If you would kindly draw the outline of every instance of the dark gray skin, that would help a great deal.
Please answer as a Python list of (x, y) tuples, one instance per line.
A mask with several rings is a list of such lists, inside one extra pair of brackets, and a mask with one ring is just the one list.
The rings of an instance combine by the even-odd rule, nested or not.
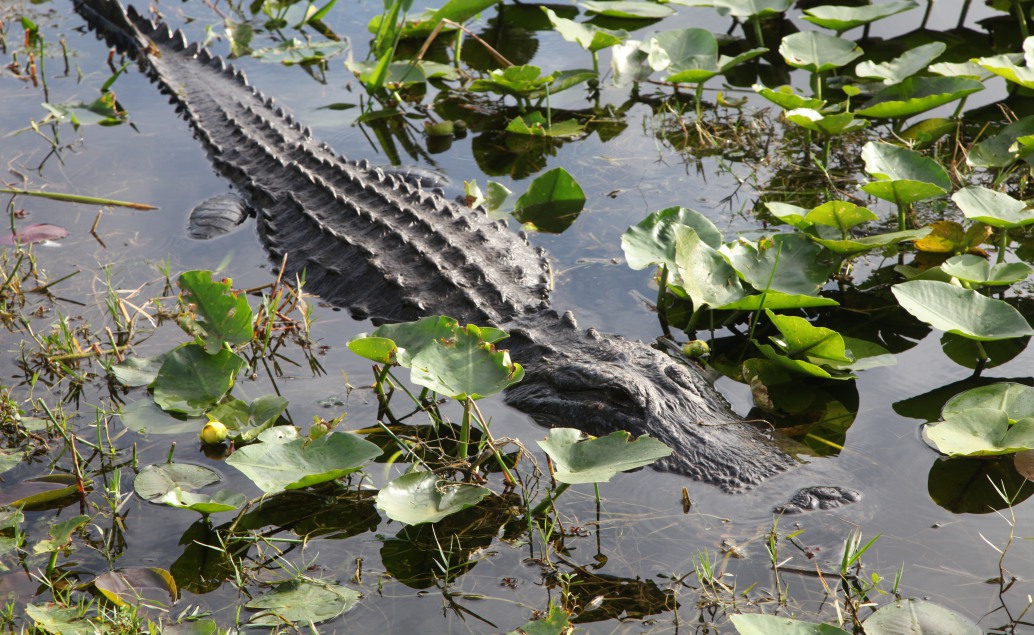
[(835, 509), (858, 502), (861, 498), (861, 494), (857, 491), (837, 486), (813, 486), (800, 489), (785, 503), (774, 508), (773, 512), (779, 514), (798, 514), (810, 511)]
[(288, 253), (287, 275), (305, 272), (308, 290), (360, 317), (386, 322), (411, 320), (434, 314), (450, 315), (463, 322), (496, 325), (512, 334), (506, 345), (526, 370), (524, 381), (507, 391), (506, 401), (547, 426), (577, 427), (597, 436), (621, 429), (658, 438), (675, 451), (659, 466), (736, 492), (798, 464), (764, 430), (742, 420), (692, 363), (667, 355), (644, 344), (577, 328), (571, 315), (560, 316), (549, 308), (550, 269), (544, 251), (530, 246), (525, 235), (512, 233), (503, 222), (492, 222), (483, 211), (461, 207), (413, 180), (339, 157), (269, 100), (250, 87), (240, 72), (162, 25), (155, 25), (114, 0), (77, 0), (76, 7), (96, 32), (136, 59), (192, 126), (218, 170), (238, 188), (256, 212), (259, 237), (275, 263)]

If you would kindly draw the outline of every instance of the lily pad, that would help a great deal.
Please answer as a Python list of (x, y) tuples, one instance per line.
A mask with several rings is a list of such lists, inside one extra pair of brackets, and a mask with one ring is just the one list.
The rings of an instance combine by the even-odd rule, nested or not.
[(585, 23), (580, 23), (560, 17), (552, 10), (547, 7), (541, 7), (556, 30), (566, 41), (577, 43), (583, 48), (591, 52), (596, 52), (621, 43), (629, 36), (628, 32), (623, 30), (611, 30)]
[(909, 117), (957, 100), (984, 89), (984, 85), (980, 81), (963, 77), (911, 77), (898, 84), (886, 88), (875, 95), (856, 111), (859, 115), (877, 118), (900, 118)]
[(839, 33), (915, 8), (917, 4), (910, 0), (900, 0), (886, 3), (855, 6), (822, 5), (804, 9), (804, 19), (819, 26), (833, 30)]
[[(860, 77), (880, 79), (886, 84), (890, 85), (899, 83), (912, 76), (927, 69), (930, 64), (946, 50), (947, 46), (942, 42), (931, 42), (910, 49), (897, 58), (877, 64), (871, 61), (863, 61), (856, 66), (855, 73)], [(865, 8), (875, 8), (873, 5)], [(915, 3), (910, 3), (914, 7)]]
[(43, 604), (25, 604), (25, 614), (33, 620), (34, 626), (44, 632), (56, 635), (102, 635), (113, 632), (111, 625), (98, 618), (91, 618), (87, 616), (87, 603), (68, 608), (52, 603)]
[(149, 465), (142, 468), (135, 478), (133, 484), (134, 490), (141, 499), (148, 501), (156, 502), (172, 490), (179, 489), (189, 492), (197, 490), (220, 481), (222, 477), (214, 470), (204, 466), (185, 463), (162, 463)]
[(141, 434), (181, 434), (199, 431), (207, 420), (203, 417), (190, 417), (163, 411), (152, 399), (146, 398), (124, 404), (119, 411), (119, 417), (126, 428)]
[(1017, 145), (1017, 139), (1034, 133), (1034, 115), (1029, 115), (1005, 126), (987, 138), (974, 144), (967, 156), (967, 163), (972, 167), (995, 168), (1007, 167), (1016, 161), (1023, 159), (1026, 155), (1022, 148)]
[(644, 435), (632, 441), (629, 432), (618, 431), (601, 438), (592, 437), (579, 430), (567, 428), (552, 428), (546, 439), (537, 443), (556, 465), (554, 477), (559, 482), (571, 484), (608, 482), (617, 473), (649, 465), (671, 454), (673, 450), (658, 440)]
[(118, 606), (135, 606), (143, 604), (161, 607), (170, 607), (178, 598), (178, 589), (175, 581), (168, 571), (155, 567), (135, 567), (102, 573), (93, 580), (93, 586), (108, 600)]
[(771, 89), (759, 84), (755, 84), (752, 89), (766, 99), (782, 107), (787, 110), (806, 108), (817, 110), (821, 109), (826, 102), (820, 99), (804, 97), (796, 94), (791, 86), (785, 85), (775, 89)]
[(632, 0), (613, 0), (605, 1), (583, 0), (578, 4), (587, 11), (610, 17), (637, 19), (655, 19), (662, 18), (672, 15), (675, 11), (670, 7), (652, 2)]
[(1023, 316), (1014, 307), (1003, 301), (989, 298), (975, 291), (936, 281), (916, 280), (894, 285), (891, 290), (903, 308), (920, 320), (940, 330), (983, 341), (1004, 339), (1034, 335), (1034, 331)]
[(874, 196), (892, 202), (900, 206), (945, 194), (951, 187), (951, 182), (946, 172), (936, 161), (915, 151), (889, 144), (869, 141), (863, 148), (862, 153), (866, 172), (878, 179), (865, 185), (861, 189)]
[(988, 286), (1007, 286), (1026, 279), (1034, 270), (1030, 265), (1022, 262), (992, 264), (985, 258), (975, 255), (968, 254), (951, 257), (941, 265), (941, 269), (947, 274), (965, 282)]
[(854, 42), (817, 31), (803, 31), (785, 36), (780, 43), (779, 51), (788, 65), (807, 70), (812, 73), (820, 73), (844, 66), (861, 56), (864, 52)]
[(829, 306), (839, 306), (838, 302), (830, 298), (796, 294), (789, 294), (771, 291), (748, 295), (734, 302), (715, 307), (719, 310), (756, 311), (763, 309), (782, 310)]
[(947, 633), (954, 635), (979, 635), (984, 631), (975, 624), (963, 616), (951, 610), (931, 602), (915, 599), (901, 599), (895, 602), (881, 607), (865, 620), (863, 624), (865, 635), (899, 635), (905, 633), (912, 635), (939, 635)]
[(849, 633), (833, 625), (807, 622), (785, 617), (762, 614), (741, 614), (729, 616), (739, 635), (849, 635)]
[(225, 490), (221, 490), (212, 495), (198, 494), (184, 491), (178, 487), (174, 487), (162, 497), (154, 501), (174, 507), (192, 510), (205, 516), (215, 513), (233, 511), (242, 508), (247, 501), (247, 497), (242, 493)]
[(167, 353), (154, 383), (154, 400), (163, 410), (189, 415), (200, 415), (213, 406), (228, 392), (237, 374), (245, 365), (245, 360), (230, 350), (221, 349), (214, 355), (206, 353), (204, 348), (197, 344), (187, 344)]
[(476, 505), (492, 492), (486, 488), (476, 485), (449, 482), (442, 479), (432, 472), (411, 472), (395, 479), (382, 488), (376, 498), (377, 505), (390, 519), (410, 525), (436, 522), (452, 514)]
[(275, 423), (288, 406), (288, 400), (282, 397), (274, 395), (267, 395), (258, 398), (249, 403), (236, 399), (232, 399), (220, 404), (208, 412), (209, 420), (222, 422), (229, 431), (229, 436), (236, 441), (245, 442), (253, 440), (263, 431), (267, 429)]
[(1009, 454), (1034, 448), (1034, 418), (1025, 418), (1012, 423), (1006, 413), (1001, 410), (981, 408), (971, 408), (961, 412), (952, 414), (943, 421), (927, 426), (924, 431), (927, 438), (938, 451), (949, 456), (991, 456)]
[(730, 15), (741, 20), (750, 20), (778, 15), (788, 11), (794, 0), (713, 0), (712, 5), (720, 15)]
[(247, 626), (258, 626), (274, 628), (280, 626), (300, 624), (317, 624), (331, 620), (354, 608), (362, 597), (360, 593), (348, 587), (321, 581), (300, 580), (288, 582), (277, 586), (275, 590), (252, 600), (245, 605), (247, 609), (260, 611), (248, 621)]
[(1013, 229), (1034, 223), (1034, 213), (1027, 209), (1027, 204), (1014, 198), (1007, 194), (979, 186), (970, 186), (962, 189), (954, 193), (951, 198), (967, 218), (981, 222), (991, 226), (1006, 229)]
[(534, 179), (526, 193), (517, 199), (513, 215), (519, 222), (532, 225), (540, 231), (559, 233), (571, 226), (583, 209), (586, 199), (582, 189), (571, 175), (562, 168), (555, 168)]
[(703, 243), (712, 248), (717, 249), (722, 245), (722, 235), (712, 222), (701, 213), (691, 209), (677, 206), (653, 212), (642, 221), (632, 226), (622, 234), (621, 242), (628, 266), (633, 269), (640, 270), (652, 265), (665, 265), (670, 272), (677, 272), (675, 227), (681, 225), (691, 227)]
[(150, 385), (157, 376), (164, 359), (164, 354), (150, 357), (130, 357), (111, 367), (112, 373), (121, 384), (128, 387), (140, 387)]
[(251, 309), (243, 292), (232, 291), (232, 280), (213, 281), (211, 271), (186, 271), (179, 276), (178, 283), (181, 289), (181, 299), (187, 304), (189, 312), (178, 320), (182, 328), (204, 345), (205, 351), (213, 356), (221, 351), (225, 344), (237, 345), (249, 342), (253, 336)]
[(857, 131), (868, 127), (869, 121), (864, 119), (855, 118), (853, 113), (848, 112), (836, 114), (825, 115), (813, 109), (800, 108), (785, 112), (786, 119), (808, 130), (831, 136), (839, 135)]
[[(45, 508), (62, 502), (66, 499), (79, 496), (79, 484), (75, 475), (56, 473), (43, 476), (29, 478), (17, 483), (5, 483), (3, 488), (0, 488), (0, 506), (5, 506), (23, 508), (30, 511)], [(85, 481), (83, 487), (89, 486), (89, 481)]]
[(696, 310), (708, 306), (726, 305), (743, 297), (744, 292), (736, 271), (722, 256), (719, 252), (702, 241), (694, 229), (684, 225), (678, 225), (674, 228), (676, 240), (676, 259), (679, 284), (692, 301)]
[(257, 487), (268, 493), (302, 488), (334, 480), (361, 469), (366, 462), (375, 458), (381, 454), (381, 449), (376, 445), (350, 433), (335, 432), (313, 440), (300, 436), (296, 429), (290, 426), (279, 426), (262, 432), (258, 438), (259, 442), (236, 450), (225, 462), (244, 473)]
[(88, 523), (92, 518), (88, 515), (78, 515), (53, 524), (50, 526), (48, 531), (50, 538), (39, 541), (33, 548), (33, 552), (36, 554), (52, 553), (66, 548), (71, 542), (72, 536), (74, 532)]
[(1026, 89), (1034, 89), (1034, 67), (1024, 64), (1024, 56), (1017, 54), (1006, 54), (995, 56), (978, 58), (973, 61), (985, 69), (1001, 77)]
[(941, 418), (947, 419), (973, 409), (993, 409), (1005, 412), (1009, 419), (1014, 420), (1034, 417), (1034, 388), (1026, 385), (1010, 382), (998, 382), (965, 391), (954, 396), (945, 403), (941, 412)]
[(742, 278), (759, 291), (777, 291), (790, 294), (817, 295), (828, 279), (831, 267), (821, 255), (822, 249), (806, 236), (799, 234), (777, 234), (754, 242), (742, 239), (724, 246), (720, 249)]

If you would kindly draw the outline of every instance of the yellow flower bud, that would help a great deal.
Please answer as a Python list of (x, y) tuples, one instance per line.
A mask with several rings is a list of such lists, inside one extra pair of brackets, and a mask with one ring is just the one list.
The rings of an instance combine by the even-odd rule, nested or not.
[(213, 445), (223, 442), (228, 437), (228, 431), (225, 425), (218, 421), (209, 421), (203, 428), (199, 436), (204, 444)]

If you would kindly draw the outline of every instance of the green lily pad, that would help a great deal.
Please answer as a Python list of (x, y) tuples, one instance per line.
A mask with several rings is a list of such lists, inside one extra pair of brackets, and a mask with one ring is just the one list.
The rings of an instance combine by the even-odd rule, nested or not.
[(559, 605), (551, 602), (549, 608), (548, 613), (543, 617), (527, 622), (516, 630), (510, 632), (506, 635), (564, 635), (570, 632), (572, 627), (569, 616), (563, 608)]
[(884, 143), (869, 142), (862, 148), (862, 157), (865, 162), (865, 171), (878, 179), (865, 185), (862, 189), (872, 195), (899, 205), (905, 205), (946, 193), (951, 187), (951, 182), (946, 172), (936, 161), (915, 151)]
[(584, 206), (586, 199), (582, 189), (571, 175), (562, 168), (555, 168), (542, 174), (534, 179), (525, 193), (517, 199), (513, 215), (519, 222), (532, 225), (540, 231), (559, 233), (567, 229), (577, 218)]
[(187, 344), (167, 353), (154, 384), (154, 401), (164, 410), (192, 416), (201, 414), (213, 406), (229, 391), (237, 374), (245, 365), (245, 360), (230, 350), (221, 349), (215, 354), (208, 354), (203, 347), (197, 344)]
[(988, 286), (1007, 286), (1026, 279), (1034, 270), (1030, 265), (1022, 262), (992, 264), (985, 258), (975, 255), (966, 254), (953, 257), (941, 264), (941, 268), (945, 273), (962, 281)]
[(361, 469), (366, 462), (379, 456), (382, 450), (376, 445), (351, 433), (335, 432), (313, 440), (300, 436), (296, 428), (289, 426), (277, 426), (260, 434), (258, 438), (260, 442), (240, 448), (227, 458), (226, 463), (243, 472), (258, 487), (266, 493), (302, 488), (334, 480)]
[(175, 581), (169, 571), (156, 567), (135, 567), (102, 573), (93, 580), (92, 584), (106, 599), (118, 606), (135, 606), (146, 603), (147, 605), (170, 607), (178, 598), (178, 589)]
[(983, 82), (965, 77), (911, 77), (897, 84), (884, 89), (875, 95), (856, 111), (859, 115), (877, 118), (898, 118), (909, 117), (957, 100), (984, 89)]
[(765, 308), (776, 310), (782, 310), (828, 306), (839, 306), (838, 302), (830, 298), (796, 294), (789, 294), (771, 291), (748, 295), (734, 302), (715, 307), (718, 310), (756, 311)]
[(777, 234), (754, 242), (742, 239), (724, 246), (719, 250), (724, 254), (743, 280), (759, 291), (777, 291), (789, 294), (817, 295), (828, 279), (832, 266), (821, 257), (821, 247), (802, 234)]
[(21, 546), (24, 540), (24, 531), (19, 527), (24, 521), (24, 515), (20, 509), (16, 508), (0, 508), (0, 557), (13, 551)]
[(695, 28), (679, 29), (655, 34), (651, 39), (666, 55), (665, 63), (653, 67), (657, 70), (667, 70), (668, 75), (664, 80), (673, 83), (701, 83), (720, 73), (718, 62), (718, 41), (708, 29)]
[(981, 223), (974, 223), (969, 228), (965, 228), (960, 224), (954, 221), (936, 221), (927, 227), (929, 233), (915, 241), (915, 247), (919, 250), (925, 252), (955, 254), (966, 253), (978, 248), (990, 235), (991, 228)]
[(150, 357), (130, 357), (111, 367), (112, 373), (121, 384), (127, 387), (140, 387), (150, 385), (155, 379), (164, 360), (164, 354)]
[(476, 505), (492, 493), (488, 488), (475, 485), (445, 481), (432, 472), (411, 472), (395, 479), (382, 488), (376, 498), (377, 505), (390, 519), (410, 525), (437, 522), (450, 515)]
[(887, 3), (856, 6), (846, 6), (824, 5), (804, 9), (804, 19), (819, 26), (833, 30), (839, 33), (915, 8), (917, 4), (910, 0), (901, 0)]
[[(436, 28), (443, 28), (442, 23), (444, 19), (459, 24), (466, 22), (490, 7), (500, 2), (500, 0), (448, 0), (440, 9), (429, 9), (405, 21), (399, 34), (400, 39), (415, 38), (427, 38)], [(375, 15), (368, 25), (368, 31), (375, 34), (381, 30), (381, 24), (386, 15)]]
[(994, 168), (1001, 168), (1006, 167), (1026, 156), (1021, 148), (1017, 146), (1017, 139), (1034, 133), (1034, 115), (1021, 118), (1014, 122), (1005, 126), (987, 138), (974, 144), (967, 157), (967, 162), (971, 167)]
[(1020, 451), (1034, 449), (1034, 418), (1025, 418), (1012, 423), (1005, 411), (983, 408), (973, 408), (954, 414), (943, 421), (927, 426), (924, 431), (926, 437), (935, 448), (942, 453), (951, 456), (991, 456), (1015, 453)]
[(975, 291), (936, 281), (916, 280), (894, 285), (892, 291), (901, 306), (918, 319), (940, 330), (982, 341), (1004, 339), (1034, 335), (1034, 331), (1023, 316), (1012, 306), (1003, 301), (989, 298)]
[(788, 110), (803, 108), (809, 108), (814, 110), (818, 110), (825, 106), (825, 101), (820, 99), (804, 97), (796, 94), (791, 86), (785, 85), (779, 87), (775, 89), (771, 89), (759, 84), (754, 84), (753, 90), (766, 99)]
[(610, 17), (637, 19), (655, 19), (667, 17), (675, 13), (674, 9), (664, 5), (646, 1), (626, 0), (612, 0), (606, 1), (582, 0), (579, 5), (587, 11)]
[(951, 333), (943, 333), (940, 339), (942, 351), (953, 361), (963, 367), (974, 370), (978, 368), (987, 369), (997, 367), (1014, 359), (1026, 349), (1030, 341), (1031, 337), (1015, 338), (1003, 340), (980, 342)]
[(847, 355), (846, 346), (842, 336), (834, 330), (822, 327), (816, 327), (803, 318), (792, 316), (778, 315), (766, 308), (766, 314), (783, 336), (770, 338), (787, 357), (805, 360), (818, 365), (831, 363), (850, 364), (855, 360)]
[(812, 240), (833, 252), (845, 256), (852, 256), (869, 251), (886, 247), (897, 243), (921, 239), (930, 234), (930, 228), (921, 228), (914, 230), (909, 230), (845, 239), (826, 239), (815, 236), (810, 233), (807, 234)]
[[(633, 269), (640, 270), (652, 265), (665, 265), (670, 272), (677, 272), (675, 226), (687, 226), (693, 229), (702, 243), (717, 250), (722, 244), (722, 235), (712, 222), (702, 214), (692, 209), (681, 207), (670, 207), (653, 213), (623, 233), (621, 242), (628, 266)], [(680, 284), (678, 280), (671, 281)]]
[(239, 509), (247, 503), (247, 497), (242, 493), (225, 490), (221, 490), (212, 495), (198, 494), (184, 491), (178, 487), (174, 487), (162, 497), (154, 501), (173, 507), (192, 510), (206, 516), (214, 513), (232, 511)]
[(247, 625), (275, 628), (279, 626), (317, 624), (331, 620), (354, 608), (362, 597), (360, 593), (348, 587), (321, 581), (300, 580), (280, 584), (271, 592), (255, 598), (246, 604), (245, 608), (259, 612), (248, 620)]
[(126, 428), (140, 434), (166, 434), (175, 435), (199, 431), (208, 420), (203, 417), (188, 417), (178, 414), (164, 411), (151, 399), (147, 398), (124, 404), (119, 411), (119, 417)]
[(560, 17), (553, 11), (547, 7), (541, 7), (556, 30), (566, 41), (577, 43), (583, 48), (591, 52), (596, 52), (621, 43), (628, 38), (628, 32), (623, 30), (611, 30), (584, 23), (580, 23)]
[(778, 15), (788, 11), (794, 0), (713, 0), (712, 5), (721, 16), (730, 15), (741, 20), (750, 20)]
[(65, 549), (71, 542), (72, 536), (74, 532), (88, 523), (92, 518), (88, 515), (78, 515), (53, 524), (49, 527), (48, 531), (50, 538), (39, 541), (33, 548), (34, 554), (42, 554), (51, 553)]
[(541, 68), (531, 65), (521, 65), (506, 68), (493, 70), (488, 77), (474, 80), (467, 89), (473, 92), (490, 92), (518, 97), (525, 97), (551, 83), (555, 80), (552, 75), (543, 76)]
[(804, 31), (785, 36), (780, 43), (779, 51), (788, 65), (807, 70), (812, 73), (820, 73), (844, 66), (861, 56), (864, 52), (854, 42), (817, 31)]
[(1012, 420), (1016, 420), (1034, 417), (1034, 388), (1026, 385), (1010, 382), (999, 382), (967, 390), (958, 394), (947, 401), (941, 410), (941, 418), (947, 419), (974, 409), (993, 409), (1002, 411)]
[(229, 435), (234, 441), (245, 442), (253, 440), (263, 431), (275, 424), (288, 405), (288, 400), (282, 397), (274, 395), (267, 395), (258, 398), (249, 403), (236, 399), (231, 399), (220, 404), (208, 412), (209, 420), (222, 422), (229, 431)]
[(869, 120), (855, 118), (853, 113), (848, 112), (829, 115), (824, 115), (816, 110), (805, 108), (799, 108), (785, 112), (785, 117), (793, 123), (809, 130), (831, 136), (839, 135), (857, 131), (869, 126)]
[(559, 482), (571, 484), (608, 482), (617, 473), (649, 465), (671, 454), (673, 450), (658, 440), (644, 435), (632, 441), (629, 432), (618, 431), (601, 438), (591, 437), (579, 430), (567, 428), (552, 428), (546, 439), (537, 443), (556, 465), (554, 477)]
[(574, 119), (564, 121), (551, 124), (537, 111), (524, 116), (519, 116), (509, 122), (505, 129), (508, 133), (539, 137), (565, 138), (576, 137), (585, 132), (585, 125)]
[(912, 635), (939, 635), (947, 633), (954, 635), (979, 635), (984, 631), (965, 617), (956, 612), (931, 602), (915, 599), (901, 599), (879, 608), (863, 622), (865, 635), (897, 635), (905, 633)]
[(1009, 82), (1017, 84), (1025, 89), (1034, 89), (1034, 67), (1024, 64), (1024, 56), (1019, 54), (1006, 54), (995, 56), (978, 58), (972, 61), (994, 74), (1003, 77)]
[(1007, 194), (979, 186), (970, 186), (962, 189), (954, 193), (951, 198), (967, 218), (995, 227), (1007, 229), (1017, 228), (1034, 223), (1034, 213), (1027, 209), (1027, 204), (1014, 198)]
[(736, 271), (722, 256), (719, 252), (702, 241), (694, 229), (684, 225), (676, 225), (674, 229), (676, 241), (676, 260), (679, 284), (692, 301), (695, 309), (711, 306), (726, 305), (743, 297), (744, 292)]
[(140, 498), (147, 501), (156, 502), (172, 490), (179, 489), (189, 492), (197, 490), (220, 481), (222, 477), (214, 470), (204, 466), (185, 463), (162, 463), (148, 465), (141, 469), (135, 478), (133, 484), (134, 490)]
[[(889, 61), (877, 64), (871, 61), (863, 61), (856, 66), (855, 74), (860, 77), (880, 79), (886, 84), (890, 85), (899, 83), (912, 76), (927, 69), (930, 64), (946, 50), (947, 45), (942, 42), (931, 42), (908, 50), (900, 56)], [(875, 8), (873, 5), (866, 8)], [(917, 6), (913, 2), (911, 6)]]
[(225, 343), (236, 345), (248, 342), (253, 338), (252, 311), (243, 292), (233, 292), (231, 280), (213, 281), (211, 271), (187, 271), (180, 275), (178, 281), (183, 302), (187, 304), (189, 312), (178, 319), (181, 327), (203, 345), (207, 354), (214, 355), (222, 350)]
[(52, 603), (38, 605), (32, 604), (25, 605), (25, 614), (33, 620), (34, 626), (44, 632), (56, 635), (102, 635), (113, 632), (114, 626), (98, 618), (87, 617), (88, 604), (84, 603), (68, 608)]
[(785, 617), (762, 614), (741, 614), (729, 616), (739, 635), (850, 635), (847, 631), (832, 625), (807, 622)]

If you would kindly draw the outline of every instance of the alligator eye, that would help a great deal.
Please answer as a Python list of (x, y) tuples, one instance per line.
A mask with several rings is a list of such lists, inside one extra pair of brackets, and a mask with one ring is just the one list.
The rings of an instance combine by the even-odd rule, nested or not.
[(604, 391), (607, 401), (608, 401), (615, 405), (625, 407), (633, 407), (637, 405), (633, 395), (625, 389), (620, 387), (607, 387)]

